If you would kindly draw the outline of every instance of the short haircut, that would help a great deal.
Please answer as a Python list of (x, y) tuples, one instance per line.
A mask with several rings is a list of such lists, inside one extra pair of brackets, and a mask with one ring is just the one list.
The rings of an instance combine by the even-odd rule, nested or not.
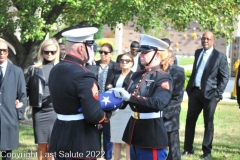
[(167, 43), (169, 46), (170, 48), (171, 42), (168, 38), (162, 38), (161, 40)]
[(129, 46), (132, 48), (140, 48), (140, 46), (139, 42), (135, 41), (132, 41), (131, 45)]

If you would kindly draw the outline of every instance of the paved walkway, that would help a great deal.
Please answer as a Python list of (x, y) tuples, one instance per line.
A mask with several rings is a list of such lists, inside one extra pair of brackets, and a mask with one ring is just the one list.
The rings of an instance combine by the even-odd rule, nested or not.
[[(234, 77), (230, 77), (229, 80), (229, 81), (223, 94), (223, 99), (222, 101), (236, 102), (237, 104), (237, 101), (233, 99), (230, 99), (231, 95), (231, 91), (233, 90), (234, 84)], [(186, 70), (192, 70), (192, 65), (184, 65), (186, 66), (181, 66)], [(184, 94), (184, 98), (188, 98), (186, 91)]]

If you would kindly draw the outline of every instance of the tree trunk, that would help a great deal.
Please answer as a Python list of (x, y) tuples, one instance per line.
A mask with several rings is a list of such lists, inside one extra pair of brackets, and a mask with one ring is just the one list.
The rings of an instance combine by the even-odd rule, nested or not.
[(9, 32), (6, 30), (7, 31), (3, 33), (4, 39), (14, 47), (16, 52), (16, 56), (10, 49), (9, 52), (8, 59), (14, 64), (17, 66), (21, 67), (23, 69), (24, 73), (26, 73), (29, 66), (33, 64), (37, 59), (37, 55), (38, 49), (42, 41), (31, 41), (23, 43), (21, 43), (15, 35), (11, 32)]
[[(31, 46), (27, 46), (27, 48), (22, 48), (24, 49), (19, 48), (15, 48), (16, 52), (16, 56), (10, 49), (9, 52), (8, 59), (15, 65), (21, 67), (23, 70), (25, 74), (30, 66), (34, 64), (37, 60), (37, 54), (39, 47), (41, 43), (42, 42), (35, 42), (37, 43), (33, 43)], [(22, 56), (19, 55), (22, 54)]]
[(35, 61), (36, 63), (37, 59), (37, 55), (41, 42), (39, 41), (40, 42), (32, 43), (32, 45), (28, 47), (28, 51), (29, 50), (26, 57), (25, 58), (25, 59), (21, 65), (19, 66), (23, 69), (24, 73), (26, 73), (29, 67), (30, 66), (34, 64)]

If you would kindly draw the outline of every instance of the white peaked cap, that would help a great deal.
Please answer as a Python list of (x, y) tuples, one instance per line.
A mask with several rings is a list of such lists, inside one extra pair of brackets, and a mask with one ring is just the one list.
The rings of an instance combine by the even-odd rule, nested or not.
[(66, 37), (66, 40), (72, 42), (82, 42), (86, 40), (94, 40), (94, 34), (99, 30), (95, 27), (87, 27), (85, 28), (81, 28), (73, 29), (66, 31), (62, 33), (62, 36)]
[(140, 45), (147, 45), (149, 46), (158, 48), (158, 50), (164, 50), (170, 46), (165, 42), (157, 38), (144, 34), (139, 34), (140, 41)]

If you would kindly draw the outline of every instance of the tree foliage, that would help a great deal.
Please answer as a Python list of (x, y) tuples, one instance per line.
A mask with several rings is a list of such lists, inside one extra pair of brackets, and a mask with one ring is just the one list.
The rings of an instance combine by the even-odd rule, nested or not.
[[(116, 24), (121, 22), (121, 23), (125, 24), (129, 21), (134, 21), (134, 27), (139, 31), (157, 28), (165, 28), (170, 26), (179, 31), (183, 31), (188, 27), (190, 22), (197, 21), (201, 27), (200, 29), (205, 29), (213, 31), (218, 36), (222, 36), (229, 40), (233, 40), (240, 9), (240, 0), (180, 0), (182, 1), (170, 0), (166, 1), (160, 0), (10, 0), (0, 4), (0, 32), (2, 36), (14, 46), (17, 52), (17, 55), (10, 55), (11, 61), (25, 69), (27, 67), (31, 64), (36, 56), (36, 51), (39, 45), (49, 32), (54, 33), (54, 37), (58, 39), (61, 38), (61, 33), (69, 27), (73, 26), (92, 25), (101, 26), (107, 23), (111, 28), (115, 28)], [(16, 30), (20, 32), (20, 39), (14, 34)]]

